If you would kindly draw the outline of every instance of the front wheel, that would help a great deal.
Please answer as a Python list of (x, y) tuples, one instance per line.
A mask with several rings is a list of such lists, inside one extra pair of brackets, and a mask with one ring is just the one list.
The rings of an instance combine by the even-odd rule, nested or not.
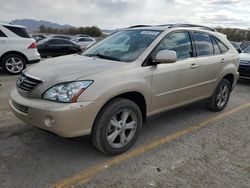
[(212, 97), (209, 98), (208, 103), (209, 105), (209, 109), (216, 112), (221, 111), (225, 108), (228, 102), (230, 95), (231, 87), (230, 82), (226, 79), (222, 79), (221, 81), (215, 90), (212, 96)]
[(98, 115), (93, 127), (92, 136), (92, 141), (95, 146), (101, 151), (106, 154), (113, 155), (122, 153), (126, 151), (134, 144), (138, 137), (142, 124), (142, 115), (140, 110), (138, 106), (133, 102), (126, 99), (118, 98), (113, 100), (103, 107), (103, 108)]

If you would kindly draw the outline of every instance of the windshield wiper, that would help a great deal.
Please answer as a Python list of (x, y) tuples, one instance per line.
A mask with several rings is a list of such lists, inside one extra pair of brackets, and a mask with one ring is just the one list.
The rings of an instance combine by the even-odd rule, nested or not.
[(99, 53), (95, 54), (86, 54), (86, 56), (93, 57), (98, 57), (102, 59), (105, 59), (117, 61), (122, 61), (118, 58), (114, 58), (116, 57), (107, 56)]

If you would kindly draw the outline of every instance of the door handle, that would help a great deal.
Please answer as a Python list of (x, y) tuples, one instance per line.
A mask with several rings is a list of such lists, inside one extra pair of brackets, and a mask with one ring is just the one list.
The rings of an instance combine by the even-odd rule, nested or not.
[(195, 69), (199, 66), (195, 63), (192, 63), (190, 66), (190, 69)]

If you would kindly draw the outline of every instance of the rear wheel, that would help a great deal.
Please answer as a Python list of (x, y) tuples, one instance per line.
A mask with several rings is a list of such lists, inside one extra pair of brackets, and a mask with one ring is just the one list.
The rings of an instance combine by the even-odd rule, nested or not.
[(3, 59), (2, 66), (4, 70), (5, 71), (10, 74), (20, 74), (26, 67), (26, 61), (22, 56), (15, 54), (10, 54), (6, 56)]
[(221, 111), (225, 108), (228, 102), (230, 95), (231, 87), (230, 82), (226, 79), (222, 79), (222, 80), (217, 87), (214, 92), (212, 96), (208, 101), (209, 105), (209, 109), (216, 112)]
[(101, 151), (106, 154), (114, 155), (122, 153), (126, 151), (134, 144), (138, 137), (142, 124), (142, 117), (141, 112), (138, 106), (133, 102), (126, 99), (118, 98), (113, 100), (106, 105), (104, 107), (99, 114), (94, 124), (92, 135), (92, 141), (95, 146)]

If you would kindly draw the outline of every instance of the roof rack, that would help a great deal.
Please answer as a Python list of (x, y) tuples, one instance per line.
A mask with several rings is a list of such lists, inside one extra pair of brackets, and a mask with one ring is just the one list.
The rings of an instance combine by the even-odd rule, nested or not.
[(135, 25), (128, 28), (131, 28), (144, 27), (163, 26), (170, 28), (181, 27), (194, 27), (201, 28), (207, 30), (216, 32), (216, 30), (210, 27), (200, 25), (190, 24), (165, 24), (161, 25)]
[(131, 26), (128, 28), (132, 28), (143, 27), (152, 27), (152, 25), (133, 25), (135, 26)]
[(216, 33), (216, 30), (210, 27), (200, 25), (192, 24), (168, 24), (164, 26), (169, 26), (170, 28), (179, 27), (196, 27), (206, 29), (204, 30), (215, 31)]

